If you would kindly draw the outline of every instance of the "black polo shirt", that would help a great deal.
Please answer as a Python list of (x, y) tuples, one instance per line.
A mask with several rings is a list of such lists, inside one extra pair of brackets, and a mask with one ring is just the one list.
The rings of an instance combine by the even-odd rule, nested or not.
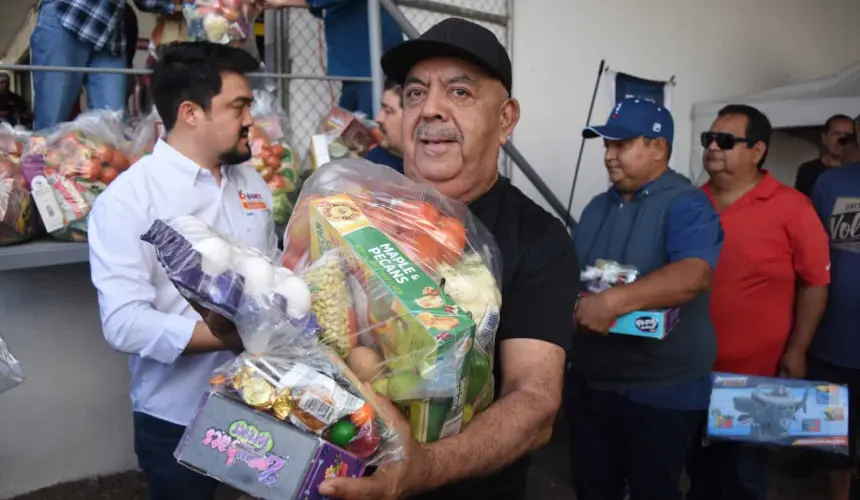
[[(487, 228), (495, 238), (501, 252), (503, 275), (501, 286), (502, 298), (499, 327), (496, 338), (494, 371), (497, 395), (501, 385), (499, 358), (499, 346), (504, 340), (518, 338), (539, 339), (559, 346), (567, 351), (570, 342), (574, 304), (580, 287), (579, 265), (571, 239), (561, 223), (527, 197), (506, 178), (501, 177), (488, 192), (469, 205), (470, 210)], [(524, 457), (509, 468), (490, 477), (470, 479), (418, 497), (425, 500), (470, 500), (493, 499), (518, 500), (525, 497), (529, 457)]]

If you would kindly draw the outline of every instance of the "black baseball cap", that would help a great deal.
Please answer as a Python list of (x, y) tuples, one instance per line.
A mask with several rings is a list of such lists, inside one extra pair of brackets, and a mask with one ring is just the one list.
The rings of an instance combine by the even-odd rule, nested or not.
[(480, 67), (492, 76), (500, 80), (510, 94), (512, 87), (512, 68), (510, 58), (504, 47), (490, 30), (470, 21), (458, 18), (447, 18), (432, 27), (416, 39), (403, 42), (386, 51), (381, 60), (382, 68), (388, 78), (402, 85), (410, 69), (417, 63), (427, 59), (439, 57), (449, 57), (461, 59)]

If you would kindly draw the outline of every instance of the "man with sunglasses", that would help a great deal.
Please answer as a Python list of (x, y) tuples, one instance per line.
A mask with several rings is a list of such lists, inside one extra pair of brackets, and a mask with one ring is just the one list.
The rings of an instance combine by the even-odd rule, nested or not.
[[(765, 115), (749, 105), (729, 105), (722, 109), (710, 129), (701, 135), (704, 167), (711, 179), (702, 187), (719, 213), (726, 239), (712, 283), (710, 312), (717, 336), (718, 351), (714, 370), (751, 375), (803, 378), (806, 374), (806, 352), (826, 305), (830, 272), (829, 254), (826, 234), (809, 200), (796, 190), (782, 184), (763, 169), (771, 136), (771, 124)], [(690, 500), (765, 500), (768, 452), (764, 448), (732, 443), (711, 443), (704, 448), (699, 439), (695, 444), (688, 469), (691, 480)]]
[(829, 118), (825, 124), (825, 129), (821, 135), (821, 140), (825, 150), (821, 157), (803, 164), (798, 168), (794, 187), (807, 196), (811, 195), (814, 185), (821, 174), (831, 167), (837, 167), (845, 163), (842, 157), (842, 145), (839, 140), (854, 135), (854, 122), (848, 115), (838, 114)]
[[(626, 482), (632, 499), (681, 500), (679, 484), (694, 433), (705, 417), (710, 397), (710, 373), (716, 350), (714, 333), (708, 311), (711, 276), (716, 265), (722, 242), (719, 218), (704, 193), (669, 167), (673, 136), (673, 118), (667, 109), (641, 97), (622, 100), (610, 114), (606, 125), (584, 129), (584, 138), (603, 137), (605, 148), (605, 164), (613, 186), (589, 202), (572, 237), (583, 266), (594, 265), (597, 259), (607, 259), (638, 268), (639, 279), (580, 299), (576, 308), (570, 372), (568, 413), (571, 429), (571, 466), (578, 500), (622, 500)], [(680, 322), (663, 340), (607, 333), (615, 319), (633, 311), (680, 306)]]
[(860, 428), (860, 338), (857, 334), (858, 302), (860, 295), (860, 211), (860, 148), (856, 133), (842, 138), (842, 151), (844, 166), (826, 171), (816, 182), (811, 199), (822, 222), (829, 230), (829, 241), (832, 264), (829, 300), (822, 319), (809, 350), (807, 378), (848, 385), (849, 391), (849, 442), (850, 456), (831, 455), (817, 457), (829, 471), (831, 493), (830, 498), (834, 500), (847, 500), (851, 498), (852, 474), (856, 469), (856, 433)]

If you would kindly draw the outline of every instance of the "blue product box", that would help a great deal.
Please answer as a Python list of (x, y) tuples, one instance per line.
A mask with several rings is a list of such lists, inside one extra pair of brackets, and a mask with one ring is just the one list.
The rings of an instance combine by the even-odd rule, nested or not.
[[(609, 333), (635, 336), (658, 339), (663, 339), (677, 324), (679, 320), (679, 308), (669, 308), (667, 309), (662, 309), (642, 311), (634, 311), (618, 318), (609, 328)], [(579, 296), (587, 295), (587, 293), (583, 293)]]
[(847, 386), (824, 382), (742, 375), (714, 371), (712, 375), (713, 386), (708, 416), (707, 437), (712, 439), (740, 441), (778, 446), (810, 448), (843, 455), (849, 455), (848, 430), (848, 407), (849, 395)]

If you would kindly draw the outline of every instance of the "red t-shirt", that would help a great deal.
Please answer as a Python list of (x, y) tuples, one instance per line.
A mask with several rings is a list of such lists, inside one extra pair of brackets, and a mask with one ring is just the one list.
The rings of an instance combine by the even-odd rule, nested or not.
[[(724, 242), (712, 283), (710, 312), (718, 340), (718, 352), (714, 370), (755, 375), (774, 376), (793, 325), (797, 281), (810, 286), (827, 285), (830, 281), (830, 264), (828, 236), (810, 201), (801, 192), (780, 183), (766, 171), (764, 176), (756, 186), (720, 214)], [(709, 183), (702, 188), (714, 204), (714, 200)]]

